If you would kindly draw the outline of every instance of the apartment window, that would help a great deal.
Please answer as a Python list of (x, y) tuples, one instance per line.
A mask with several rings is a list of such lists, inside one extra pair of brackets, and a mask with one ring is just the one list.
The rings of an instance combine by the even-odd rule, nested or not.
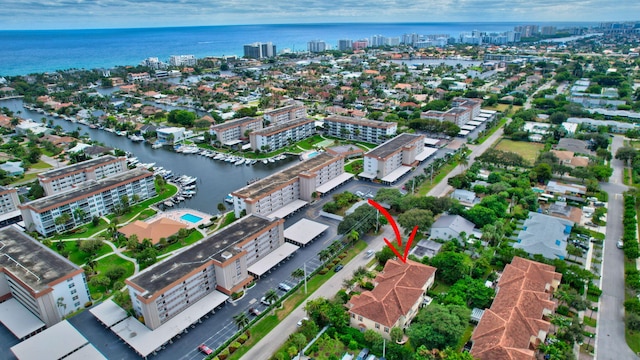
[(362, 316), (358, 316), (358, 320), (361, 321), (363, 320), (363, 317)]
[(75, 304), (74, 302), (74, 307), (79, 307), (80, 306), (80, 302), (76, 302)]
[(73, 301), (78, 300), (78, 296), (77, 295), (73, 297), (72, 300), (75, 300)]
[(389, 333), (389, 328), (388, 327), (384, 327), (384, 331), (385, 333)]
[(72, 289), (74, 290), (70, 290), (72, 291), (69, 293), (74, 294), (78, 291), (76, 289)]
[(376, 329), (380, 329), (380, 324), (376, 323), (375, 326)]
[(75, 283), (71, 283), (71, 285), (70, 283), (68, 287), (70, 288), (70, 289), (74, 287), (75, 287)]

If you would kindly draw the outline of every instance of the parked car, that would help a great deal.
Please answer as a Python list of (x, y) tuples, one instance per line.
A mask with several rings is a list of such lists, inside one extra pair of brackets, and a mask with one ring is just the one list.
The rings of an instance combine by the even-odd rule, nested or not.
[(270, 302), (265, 299), (267, 298), (263, 296), (260, 301), (263, 304), (267, 306), (268, 306), (272, 305), (274, 301)]
[(288, 285), (285, 283), (280, 283), (278, 286), (279, 289), (286, 292), (290, 291), (292, 288)]
[(258, 316), (261, 314), (260, 310), (259, 310), (255, 308), (249, 308), (249, 310), (248, 310), (251, 315)]
[(368, 250), (365, 254), (365, 258), (368, 259), (372, 257), (373, 255), (374, 257), (375, 251), (373, 250)]
[(213, 353), (213, 350), (211, 349), (207, 346), (203, 344), (202, 344), (198, 346), (198, 350), (207, 355), (209, 355)]
[(303, 317), (302, 319), (298, 321), (297, 325), (298, 327), (302, 326), (304, 321), (308, 321), (310, 319), (307, 317)]
[(356, 360), (365, 360), (368, 354), (369, 354), (369, 350), (368, 348), (364, 348), (358, 355), (356, 358)]
[(618, 240), (616, 246), (618, 247), (616, 248), (622, 249), (624, 245), (623, 241), (622, 240)]
[(338, 264), (336, 267), (335, 265), (334, 272), (337, 272), (341, 270), (341, 268), (342, 270), (344, 266), (342, 264)]

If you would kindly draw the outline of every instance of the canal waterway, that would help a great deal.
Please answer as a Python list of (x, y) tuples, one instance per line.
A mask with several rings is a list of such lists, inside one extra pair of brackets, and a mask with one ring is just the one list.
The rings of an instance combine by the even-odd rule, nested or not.
[[(66, 131), (79, 130), (80, 134), (87, 133), (92, 139), (111, 147), (130, 152), (143, 163), (150, 163), (155, 162), (157, 166), (161, 166), (172, 171), (176, 176), (184, 174), (197, 177), (197, 194), (176, 206), (192, 208), (211, 214), (218, 214), (217, 207), (229, 193), (247, 184), (247, 182), (257, 178), (263, 178), (300, 160), (295, 156), (291, 156), (286, 159), (266, 164), (259, 162), (252, 166), (242, 165), (236, 166), (232, 164), (215, 160), (195, 154), (181, 154), (165, 148), (153, 149), (149, 144), (132, 141), (124, 136), (120, 136), (100, 129), (92, 129), (85, 125), (71, 122), (42, 114), (24, 108), (21, 99), (0, 101), (0, 107), (7, 107), (18, 116), (38, 122), (44, 117), (53, 120), (54, 126), (59, 125)], [(231, 206), (225, 203), (228, 208)]]

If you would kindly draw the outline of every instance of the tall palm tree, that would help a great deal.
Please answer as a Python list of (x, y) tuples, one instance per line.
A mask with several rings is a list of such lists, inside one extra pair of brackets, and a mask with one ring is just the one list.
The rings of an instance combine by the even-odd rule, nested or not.
[(331, 252), (327, 249), (322, 249), (318, 254), (319, 260), (324, 263), (325, 262), (331, 257)]
[(292, 272), (291, 276), (295, 279), (297, 280), (303, 278), (305, 275), (305, 273), (303, 269), (302, 268), (298, 268)]
[(242, 312), (232, 317), (234, 321), (235, 324), (238, 328), (238, 330), (242, 330), (248, 326), (250, 322), (250, 320), (245, 312)]
[(275, 303), (278, 299), (279, 297), (277, 293), (274, 289), (270, 289), (264, 294), (265, 301), (271, 304)]

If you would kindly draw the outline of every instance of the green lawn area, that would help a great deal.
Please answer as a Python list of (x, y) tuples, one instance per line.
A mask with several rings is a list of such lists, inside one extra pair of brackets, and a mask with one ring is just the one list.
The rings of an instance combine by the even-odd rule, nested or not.
[(313, 149), (315, 145), (325, 140), (319, 135), (315, 135), (311, 137), (303, 140), (297, 143), (297, 145), (307, 150), (309, 150)]
[(53, 167), (49, 164), (41, 160), (36, 163), (37, 164), (33, 164), (29, 167), (32, 169), (48, 169)]
[(363, 161), (361, 158), (360, 160), (356, 160), (345, 165), (345, 172), (347, 172), (353, 174), (359, 174), (363, 169)]
[[(228, 360), (238, 360), (253, 346), (268, 333), (283, 319), (303, 302), (323, 284), (336, 273), (329, 271), (323, 275), (317, 274), (307, 281), (307, 285), (308, 293), (305, 294), (303, 285), (294, 290), (290, 296), (282, 301), (282, 307), (274, 312), (275, 314), (266, 316), (249, 329), (251, 333), (250, 339), (241, 347), (228, 358)], [(361, 240), (347, 251), (347, 256), (339, 263), (347, 263), (361, 252), (368, 244)]]
[[(494, 110), (499, 111), (505, 113), (506, 116), (506, 112), (508, 109), (510, 105), (508, 104), (497, 104), (496, 106), (492, 107), (483, 107), (483, 109), (490, 110)], [(523, 107), (521, 106), (513, 105), (512, 108), (511, 113), (515, 113), (516, 112)]]
[[(127, 278), (134, 274), (134, 264), (131, 262), (121, 258), (117, 255), (113, 254), (102, 259), (98, 261), (94, 269), (98, 275), (103, 273), (112, 266), (121, 266), (125, 268), (126, 272), (119, 278), (115, 281), (112, 282), (111, 287), (117, 282), (123, 282)], [(99, 287), (95, 287), (89, 284), (89, 290), (93, 300), (97, 300), (102, 298), (103, 294), (108, 290), (110, 291), (115, 289), (107, 289), (101, 286)]]
[(470, 324), (466, 327), (465, 331), (459, 341), (457, 345), (458, 352), (459, 351), (461, 351), (464, 346), (471, 338), (474, 327), (474, 326)]
[[(84, 252), (80, 251), (77, 245), (77, 241), (64, 241), (64, 250), (60, 251), (57, 250), (57, 241), (54, 241), (49, 247), (53, 250), (59, 253), (64, 251), (68, 252), (67, 258), (75, 264), (77, 265), (81, 265), (85, 264), (88, 254)], [(104, 255), (111, 252), (113, 250), (107, 244), (103, 244), (95, 256), (98, 257)], [(82, 239), (78, 241), (83, 241)]]
[[(313, 353), (307, 353), (307, 355), (314, 359), (319, 360), (328, 360), (334, 357), (340, 359), (344, 353), (348, 351), (348, 349), (339, 339), (335, 339), (329, 338), (325, 333), (317, 340), (318, 347), (318, 351)], [(350, 351), (353, 353), (355, 351)]]
[(183, 240), (170, 245), (160, 251), (158, 254), (159, 255), (165, 254), (170, 252), (192, 244), (204, 237), (199, 231), (194, 231)]
[(584, 324), (588, 326), (594, 327), (595, 329), (597, 321), (596, 320), (585, 316), (583, 319)]
[(226, 214), (222, 224), (221, 225), (219, 229), (223, 228), (226, 226), (227, 226), (235, 221), (236, 221), (235, 213), (232, 211)]
[(477, 139), (477, 144), (481, 144), (485, 141), (499, 129), (506, 124), (507, 118), (502, 118), (497, 125), (490, 129), (489, 131), (485, 133), (485, 135)]
[(457, 162), (453, 162), (448, 164), (439, 169), (437, 175), (435, 175), (432, 182), (428, 179), (420, 186), (417, 192), (418, 196), (426, 196), (429, 191), (433, 188), (450, 172), (459, 164)]
[(501, 139), (495, 147), (497, 150), (514, 152), (520, 155), (532, 165), (534, 163), (540, 152), (544, 148), (543, 144), (529, 142), (506, 140), (508, 139)]

